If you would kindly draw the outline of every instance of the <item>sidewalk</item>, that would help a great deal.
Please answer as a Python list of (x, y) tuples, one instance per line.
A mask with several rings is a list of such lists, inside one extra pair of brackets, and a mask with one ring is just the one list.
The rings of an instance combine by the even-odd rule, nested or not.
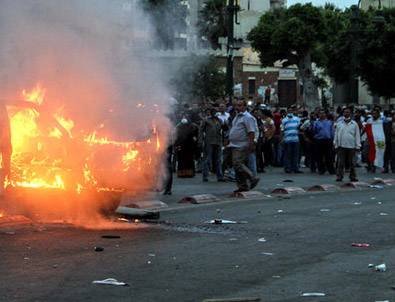
[[(305, 174), (286, 174), (282, 168), (268, 168), (265, 173), (258, 174), (260, 181), (258, 185), (254, 190), (263, 192), (269, 194), (274, 188), (289, 187), (297, 187), (308, 188), (315, 185), (321, 185), (326, 184), (339, 185), (349, 182), (347, 176), (342, 183), (335, 181), (336, 176), (327, 174), (323, 175), (315, 174), (311, 173), (308, 169), (301, 169)], [(194, 178), (184, 179), (177, 178), (175, 173), (172, 194), (171, 196), (165, 196), (159, 193), (154, 195), (155, 199), (160, 200), (170, 205), (175, 204), (184, 197), (187, 196), (202, 194), (229, 195), (237, 188), (235, 182), (217, 182), (215, 176), (209, 176), (209, 182), (202, 182), (202, 174), (197, 174)], [(360, 182), (370, 182), (377, 178), (395, 178), (395, 174), (367, 173), (365, 168), (357, 168), (357, 175)], [(290, 180), (293, 182), (284, 182), (284, 180)]]

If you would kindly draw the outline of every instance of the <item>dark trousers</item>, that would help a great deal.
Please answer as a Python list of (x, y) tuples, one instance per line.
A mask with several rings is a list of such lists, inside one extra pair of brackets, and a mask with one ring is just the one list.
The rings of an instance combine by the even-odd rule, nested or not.
[(295, 172), (299, 171), (299, 142), (285, 142), (284, 145), (284, 163), (285, 171), (288, 172)]
[(265, 139), (263, 146), (264, 160), (264, 165), (266, 166), (273, 165), (273, 138), (269, 139)]
[(264, 143), (262, 138), (260, 138), (257, 143), (256, 146), (256, 157), (257, 171), (259, 172), (263, 172), (264, 170)]
[(333, 143), (332, 140), (328, 139), (325, 139), (321, 140), (315, 140), (316, 150), (317, 161), (317, 165), (319, 173), (323, 174), (327, 171), (331, 174), (335, 174), (334, 165)]
[(172, 149), (170, 148), (168, 148), (166, 156), (166, 176), (163, 184), (164, 186), (164, 191), (168, 193), (169, 193), (172, 191), (173, 179), (173, 156)]
[(254, 178), (252, 171), (248, 168), (248, 164), (249, 150), (246, 148), (232, 148), (232, 161), (233, 165), (236, 175), (236, 180), (238, 188), (242, 190), (248, 190), (249, 188), (247, 181), (248, 180), (253, 180)]
[(351, 180), (356, 178), (355, 163), (355, 149), (345, 148), (341, 148), (341, 147), (337, 149), (337, 178), (343, 179), (344, 175), (345, 165), (349, 166), (350, 172), (350, 178)]
[(202, 168), (203, 179), (205, 179), (209, 176), (210, 167), (213, 167), (214, 171), (216, 171), (217, 179), (221, 179), (223, 178), (222, 167), (222, 157), (221, 155), (222, 149), (220, 145), (208, 144), (204, 146), (203, 161), (203, 170)]
[(388, 171), (390, 167), (393, 173), (395, 173), (395, 142), (391, 142), (389, 146), (386, 146), (386, 151), (384, 157), (384, 167), (386, 171)]

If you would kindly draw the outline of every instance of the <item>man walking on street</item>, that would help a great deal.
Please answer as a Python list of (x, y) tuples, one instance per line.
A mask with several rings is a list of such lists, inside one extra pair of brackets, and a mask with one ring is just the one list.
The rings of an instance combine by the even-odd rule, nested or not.
[(343, 112), (344, 119), (337, 123), (334, 140), (334, 145), (337, 152), (338, 159), (337, 168), (337, 177), (336, 181), (342, 181), (344, 176), (344, 171), (346, 164), (350, 169), (350, 180), (354, 182), (358, 181), (355, 170), (355, 152), (361, 148), (361, 140), (359, 127), (357, 123), (351, 119), (351, 111), (349, 108), (345, 108)]
[[(248, 167), (248, 158), (250, 153), (255, 152), (255, 141), (254, 143), (256, 128), (256, 122), (253, 116), (245, 110), (248, 108), (245, 100), (238, 100), (236, 104), (236, 115), (233, 120), (229, 135), (229, 146), (232, 151), (232, 158), (233, 164), (236, 174), (236, 179), (238, 188), (235, 193), (246, 191), (254, 188), (259, 183), (259, 178), (255, 177)], [(247, 181), (248, 179), (251, 185), (248, 185)]]

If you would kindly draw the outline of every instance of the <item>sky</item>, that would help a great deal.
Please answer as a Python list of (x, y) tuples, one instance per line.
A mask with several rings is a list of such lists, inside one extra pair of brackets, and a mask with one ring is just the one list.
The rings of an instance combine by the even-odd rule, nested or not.
[(358, 3), (358, 0), (287, 0), (287, 2), (288, 6), (297, 3), (306, 3), (310, 2), (314, 4), (315, 5), (323, 5), (328, 2), (335, 4), (337, 7), (341, 8), (345, 8)]

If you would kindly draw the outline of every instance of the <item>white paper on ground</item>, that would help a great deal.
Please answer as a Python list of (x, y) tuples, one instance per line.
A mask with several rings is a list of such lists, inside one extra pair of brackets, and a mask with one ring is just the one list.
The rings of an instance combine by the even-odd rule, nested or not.
[(113, 278), (109, 278), (102, 280), (96, 280), (91, 282), (94, 284), (106, 285), (121, 286), (127, 286), (128, 284), (119, 281)]

